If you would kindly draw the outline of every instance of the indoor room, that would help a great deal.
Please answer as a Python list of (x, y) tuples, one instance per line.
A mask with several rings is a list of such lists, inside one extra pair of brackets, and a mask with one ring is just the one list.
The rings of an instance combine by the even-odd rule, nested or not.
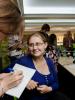
[[(44, 53), (46, 57), (51, 59), (53, 63), (56, 66), (55, 71), (56, 69), (59, 85), (59, 91), (71, 99), (62, 99), (65, 100), (75, 100), (75, 78), (75, 0), (11, 0), (19, 9), (24, 22), (22, 23), (23, 27), (23, 33), (17, 34), (14, 33), (14, 35), (12, 38), (11, 35), (7, 37), (2, 41), (0, 41), (0, 72), (6, 71), (4, 70), (9, 68), (7, 67), (10, 67), (11, 63), (14, 63), (19, 59), (27, 54), (29, 54), (28, 49), (29, 51), (30, 47), (37, 47), (40, 45), (41, 47), (41, 44), (36, 43), (28, 44), (29, 42), (28, 40), (32, 37), (37, 37), (34, 35), (32, 36), (32, 34), (40, 32), (45, 33), (46, 33), (48, 37), (46, 42), (48, 42), (47, 46), (49, 46), (48, 50)], [(15, 96), (4, 95), (6, 96), (4, 97), (10, 99), (15, 100), (24, 100), (24, 98), (19, 99)], [(49, 29), (50, 30), (43, 31), (42, 28), (44, 24), (48, 25)], [(34, 53), (39, 50), (33, 50), (33, 53)], [(35, 61), (33, 60), (34, 65), (35, 65)], [(15, 48), (14, 50), (14, 45), (16, 44)], [(54, 37), (54, 38), (50, 36), (53, 35)], [(38, 66), (41, 65), (39, 62)], [(38, 100), (36, 99), (30, 99), (33, 100)], [(11, 40), (13, 40), (14, 38), (15, 42)], [(19, 42), (21, 44), (19, 45), (18, 45)], [(45, 100), (43, 99), (38, 99), (41, 100)], [(26, 64), (27, 66), (27, 62), (25, 62)], [(40, 68), (36, 68), (36, 70), (38, 69)], [(32, 39), (36, 40), (34, 38)], [(37, 55), (35, 54), (33, 54), (33, 55)], [(43, 70), (43, 69), (44, 68), (40, 69)], [(37, 86), (39, 86), (38, 83)], [(47, 100), (49, 99), (44, 99)], [(31, 53), (32, 55), (32, 51)], [(34, 56), (33, 58), (35, 58)], [(28, 66), (30, 66), (29, 64)], [(42, 72), (41, 70), (40, 72)], [(4, 98), (3, 100), (5, 100)], [(24, 97), (24, 94), (23, 95)]]

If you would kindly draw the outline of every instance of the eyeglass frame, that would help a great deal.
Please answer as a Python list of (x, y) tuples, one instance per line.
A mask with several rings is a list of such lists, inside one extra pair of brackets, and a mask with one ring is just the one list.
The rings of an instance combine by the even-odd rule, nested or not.
[(42, 42), (36, 42), (35, 44), (33, 43), (28, 44), (29, 47), (32, 47), (37, 46), (38, 47), (43, 45), (44, 43), (45, 42), (40, 43)]

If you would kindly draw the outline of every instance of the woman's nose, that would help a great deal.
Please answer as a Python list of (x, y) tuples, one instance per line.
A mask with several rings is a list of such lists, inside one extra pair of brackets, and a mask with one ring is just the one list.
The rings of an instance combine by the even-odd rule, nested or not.
[(37, 45), (34, 45), (33, 48), (36, 49), (37, 47)]

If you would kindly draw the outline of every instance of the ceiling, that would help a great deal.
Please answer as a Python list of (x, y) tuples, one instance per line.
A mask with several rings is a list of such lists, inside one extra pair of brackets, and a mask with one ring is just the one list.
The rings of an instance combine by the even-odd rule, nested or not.
[(75, 7), (75, 0), (23, 0), (24, 4), (25, 5), (31, 7), (60, 7), (58, 6), (63, 7)]
[(18, 4), (21, 10), (22, 14), (25, 18), (25, 31), (33, 31), (40, 30), (41, 26), (45, 23), (48, 23), (51, 27), (51, 31), (54, 32), (65, 32), (69, 30), (75, 32), (75, 0), (17, 0), (18, 2)]

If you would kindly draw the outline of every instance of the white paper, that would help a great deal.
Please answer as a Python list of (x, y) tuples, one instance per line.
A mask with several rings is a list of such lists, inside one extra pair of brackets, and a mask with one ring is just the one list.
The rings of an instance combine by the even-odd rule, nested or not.
[(18, 86), (7, 91), (6, 94), (8, 94), (12, 96), (14, 96), (18, 98), (20, 97), (24, 90), (26, 86), (34, 74), (36, 70), (34, 69), (28, 68), (28, 67), (17, 64), (16, 63), (13, 69), (16, 70), (22, 70), (23, 72), (24, 77), (22, 81)]

